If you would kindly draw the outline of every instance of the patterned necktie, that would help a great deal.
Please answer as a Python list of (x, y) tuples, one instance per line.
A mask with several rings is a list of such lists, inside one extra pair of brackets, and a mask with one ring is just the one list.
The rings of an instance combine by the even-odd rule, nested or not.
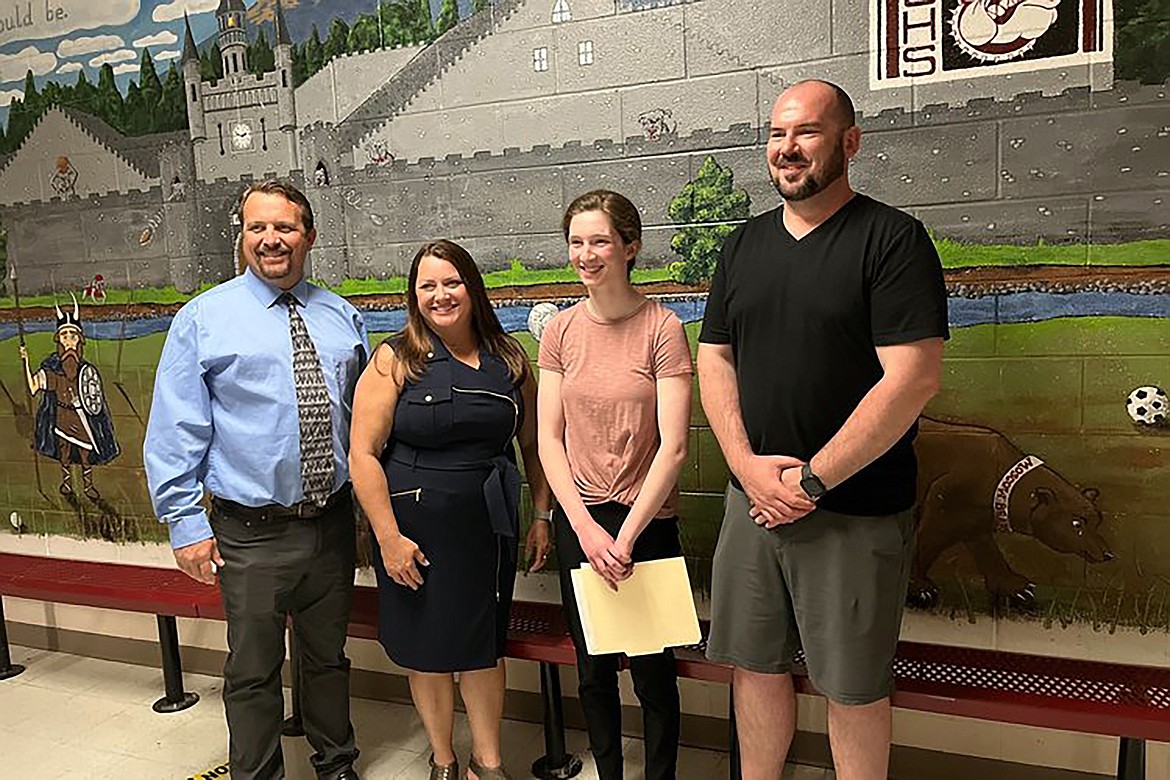
[(302, 486), (305, 498), (323, 507), (332, 491), (335, 472), (332, 444), (331, 408), (323, 374), (316, 350), (301, 316), (297, 310), (298, 301), (292, 294), (285, 292), (277, 301), (287, 307), (293, 356), (293, 370), (299, 414)]

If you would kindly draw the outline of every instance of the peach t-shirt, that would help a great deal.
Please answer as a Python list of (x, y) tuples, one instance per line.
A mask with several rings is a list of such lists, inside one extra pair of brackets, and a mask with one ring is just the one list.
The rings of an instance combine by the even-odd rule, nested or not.
[[(591, 313), (584, 300), (552, 318), (542, 336), (538, 363), (541, 369), (561, 373), (567, 457), (577, 489), (587, 506), (613, 501), (632, 506), (643, 484), (660, 443), (657, 416), (656, 379), (692, 375), (690, 352), (680, 318), (659, 302), (647, 299), (638, 309), (619, 321), (603, 321)], [(677, 514), (677, 485), (654, 517), (670, 517)]]

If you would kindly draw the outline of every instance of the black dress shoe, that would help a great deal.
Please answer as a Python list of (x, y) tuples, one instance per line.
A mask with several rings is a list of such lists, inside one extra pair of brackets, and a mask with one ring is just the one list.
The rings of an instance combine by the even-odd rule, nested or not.
[(360, 780), (360, 776), (356, 770), (352, 767), (350, 767), (343, 770), (334, 776), (333, 780)]

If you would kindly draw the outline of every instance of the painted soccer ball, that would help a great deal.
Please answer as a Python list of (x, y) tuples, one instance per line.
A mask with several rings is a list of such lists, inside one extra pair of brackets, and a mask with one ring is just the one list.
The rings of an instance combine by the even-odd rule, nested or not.
[(1129, 415), (1134, 422), (1142, 425), (1155, 426), (1165, 425), (1170, 414), (1170, 399), (1164, 390), (1155, 386), (1143, 386), (1135, 389), (1129, 394), (1127, 402), (1127, 410)]
[(529, 331), (538, 342), (540, 341), (543, 333), (547, 325), (551, 320), (559, 311), (555, 304), (548, 302), (543, 302), (535, 304), (529, 314), (527, 322)]

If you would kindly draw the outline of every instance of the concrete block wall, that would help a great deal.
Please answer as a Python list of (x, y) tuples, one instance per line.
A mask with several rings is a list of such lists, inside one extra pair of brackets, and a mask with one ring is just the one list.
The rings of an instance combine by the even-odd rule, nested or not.
[[(976, 243), (1085, 243), (1091, 240), (1126, 241), (1165, 236), (1170, 217), (1164, 160), (1170, 159), (1170, 138), (1165, 131), (1166, 97), (1164, 88), (1122, 85), (1105, 94), (1078, 87), (1050, 97), (1030, 92), (1011, 101), (978, 100), (959, 107), (936, 105), (914, 111), (908, 106), (862, 116), (863, 145), (850, 171), (858, 190), (914, 212), (941, 237)], [(763, 128), (741, 124), (726, 130), (702, 130), (650, 139), (634, 136), (619, 144), (607, 140), (468, 154), (335, 171), (329, 187), (315, 191), (344, 211), (345, 244), (354, 257), (351, 275), (392, 275), (420, 243), (440, 235), (476, 241), (480, 260), (491, 268), (513, 256), (542, 265), (562, 263), (564, 248), (545, 239), (557, 235), (560, 212), (577, 194), (596, 187), (609, 187), (628, 194), (642, 210), (645, 225), (663, 238), (648, 242), (644, 256), (649, 263), (670, 261), (668, 205), (709, 155), (734, 171), (737, 185), (749, 191), (754, 214), (775, 207), (778, 201), (764, 165)], [(327, 125), (308, 132), (321, 146), (317, 156), (324, 159), (336, 149), (336, 136)], [(727, 86), (709, 102), (723, 106), (734, 87)], [(742, 74), (710, 77), (707, 81), (732, 85)], [(638, 90), (670, 92), (667, 86), (649, 85)], [(439, 133), (454, 132), (443, 124), (431, 126)], [(322, 242), (339, 240), (323, 231)]]

